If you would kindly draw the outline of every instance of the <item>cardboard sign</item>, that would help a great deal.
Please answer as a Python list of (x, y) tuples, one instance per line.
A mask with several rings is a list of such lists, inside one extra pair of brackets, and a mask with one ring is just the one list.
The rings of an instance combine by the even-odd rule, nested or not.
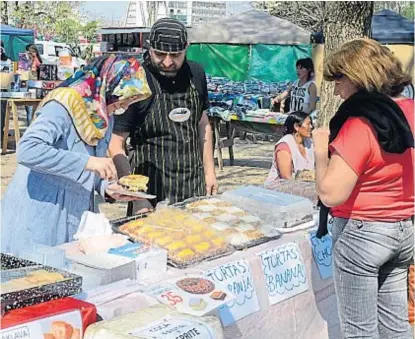
[(229, 292), (223, 284), (217, 283), (210, 279), (195, 275), (188, 275), (177, 279), (171, 279), (152, 286), (145, 290), (145, 293), (157, 299), (162, 303), (175, 308), (179, 312), (198, 316), (202, 316), (222, 306), (235, 298), (233, 294)]
[(251, 268), (247, 260), (237, 260), (226, 264), (222, 265), (207, 271), (205, 276), (217, 283), (221, 283), (227, 287), (229, 291), (235, 295), (235, 299), (234, 300), (219, 308), (220, 317), (223, 325), (228, 326), (241, 319), (260, 310), (259, 305), (252, 275)]
[(310, 241), (314, 258), (316, 263), (319, 270), (320, 275), (323, 280), (332, 277), (332, 237), (328, 234), (320, 239), (316, 238), (316, 231), (311, 231), (308, 236)]
[(288, 299), (309, 289), (306, 275), (305, 266), (303, 262), (300, 250), (297, 244), (293, 243), (289, 243), (270, 250), (266, 250), (257, 254), (261, 260), (263, 272), (270, 303), (273, 305), (282, 301)]

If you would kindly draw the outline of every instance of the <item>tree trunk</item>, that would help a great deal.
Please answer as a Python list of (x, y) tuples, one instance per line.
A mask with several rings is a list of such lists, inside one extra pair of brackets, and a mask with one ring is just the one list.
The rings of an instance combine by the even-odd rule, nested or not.
[[(325, 39), (324, 52), (325, 58), (332, 50), (336, 49), (346, 42), (353, 39), (370, 36), (370, 30), (373, 11), (373, 2), (357, 1), (328, 1), (326, 4), (326, 13), (323, 28)], [(327, 82), (323, 80), (321, 87), (321, 106), (318, 115), (319, 126), (327, 126), (331, 118), (336, 112), (341, 102), (339, 98), (334, 96), (334, 82)]]
[(1, 23), (8, 25), (8, 2), (6, 1), (1, 1)]

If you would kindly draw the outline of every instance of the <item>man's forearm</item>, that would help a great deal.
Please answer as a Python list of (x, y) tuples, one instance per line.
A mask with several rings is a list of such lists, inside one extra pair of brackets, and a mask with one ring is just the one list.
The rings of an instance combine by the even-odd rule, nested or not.
[(212, 130), (209, 121), (206, 115), (202, 120), (200, 126), (200, 143), (202, 151), (203, 157), (203, 162), (204, 170), (206, 174), (215, 174), (214, 162), (213, 151), (213, 145)]
[(131, 172), (129, 161), (126, 155), (125, 150), (125, 142), (128, 137), (128, 133), (121, 133), (119, 134), (113, 133), (110, 143), (109, 148), (109, 153), (113, 160), (117, 170), (118, 177), (120, 178), (124, 176), (129, 175)]

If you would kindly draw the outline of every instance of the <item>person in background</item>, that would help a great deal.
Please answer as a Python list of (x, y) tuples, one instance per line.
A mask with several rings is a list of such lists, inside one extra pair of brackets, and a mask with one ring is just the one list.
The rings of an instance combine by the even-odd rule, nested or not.
[[(340, 96), (344, 101), (330, 122), (330, 130), (318, 129), (313, 132), (316, 164), (316, 185), (318, 196), (323, 204), (321, 208), (332, 215), (332, 228), (334, 279), (342, 338), (391, 338), (408, 339), (413, 338), (408, 319), (407, 275), (414, 251), (414, 100), (400, 96), (404, 86), (411, 82), (411, 77), (404, 72), (401, 63), (388, 49), (371, 39), (357, 39), (346, 43), (328, 56), (324, 68), (324, 79), (335, 83), (334, 94)], [(326, 217), (321, 214), (317, 237), (327, 234)]]
[(298, 79), (279, 95), (273, 99), (272, 103), (275, 104), (280, 103), (289, 97), (289, 112), (301, 111), (309, 114), (316, 109), (317, 95), (317, 88), (314, 79), (314, 66), (311, 58), (297, 59), (296, 66), (296, 70)]
[[(191, 197), (216, 194), (218, 189), (215, 172), (213, 156), (212, 130), (206, 112), (209, 104), (206, 77), (205, 73), (200, 65), (186, 60), (187, 36), (186, 28), (180, 21), (170, 18), (164, 18), (158, 20), (152, 27), (150, 35), (150, 49), (144, 57), (144, 66), (153, 95), (148, 99), (130, 107), (128, 111), (115, 119), (114, 133), (111, 140), (110, 153), (117, 167), (119, 178), (132, 172), (150, 177), (148, 193), (158, 196), (154, 201), (131, 205), (126, 213), (130, 214), (153, 208), (157, 202), (168, 199), (169, 203), (176, 203)], [(132, 153), (132, 171), (125, 151), (126, 139), (131, 137)]]
[[(30, 77), (32, 79), (38, 79), (39, 77), (39, 68), (42, 63), (42, 60), (38, 51), (38, 50), (35, 44), (30, 44), (26, 46), (26, 48), (27, 56), (31, 62)], [(27, 121), (27, 126), (29, 126), (33, 118), (33, 107), (31, 106), (25, 106)]]
[(39, 244), (55, 246), (72, 240), (77, 230), (84, 211), (93, 210), (94, 191), (109, 200), (122, 198), (111, 193), (120, 189), (117, 183), (109, 183), (117, 178), (116, 169), (112, 160), (105, 157), (111, 136), (113, 124), (113, 114), (125, 110), (130, 104), (148, 97), (151, 93), (139, 60), (133, 57), (118, 57), (111, 55), (98, 58), (82, 70), (77, 71), (74, 75), (48, 94), (38, 107), (39, 117), (30, 125), (18, 144), (17, 153), (17, 168), (1, 202), (1, 223), (2, 227), (1, 248), (2, 253), (16, 253), (27, 244)]
[[(1, 121), (0, 119), (1, 124), (0, 129), (1, 127), (1, 142), (3, 142), (4, 129), (5, 123), (5, 113), (6, 109), (7, 101), (3, 100), (1, 102)], [(9, 64), (9, 67), (11, 67), (11, 62), (10, 58), (6, 55), (6, 51), (4, 45), (4, 43), (1, 39), (1, 45), (0, 49), (1, 53), (0, 61)], [(10, 72), (9, 68), (6, 72)], [(2, 88), (2, 91), (6, 91), (5, 89), (3, 90)]]
[(271, 187), (274, 181), (278, 179), (294, 179), (296, 173), (305, 170), (314, 170), (314, 150), (311, 138), (311, 135), (313, 127), (312, 122), (308, 114), (300, 111), (296, 112), (292, 112), (287, 118), (284, 125), (284, 136), (279, 140), (275, 146), (272, 166), (268, 176), (265, 182), (265, 187)]

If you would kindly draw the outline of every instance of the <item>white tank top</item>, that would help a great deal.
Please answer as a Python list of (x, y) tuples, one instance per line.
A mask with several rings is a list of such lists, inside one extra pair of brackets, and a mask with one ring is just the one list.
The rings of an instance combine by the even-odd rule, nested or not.
[(312, 139), (304, 139), (304, 146), (306, 150), (306, 157), (303, 156), (300, 151), (293, 135), (291, 134), (287, 134), (276, 143), (274, 150), (273, 162), (267, 179), (264, 184), (265, 188), (272, 186), (273, 182), (279, 178), (279, 173), (276, 162), (275, 153), (275, 149), (278, 145), (282, 143), (286, 143), (289, 147), (292, 159), (293, 175), (293, 179), (298, 171), (305, 170), (314, 170), (315, 161), (314, 154), (314, 149)]
[(306, 82), (303, 86), (299, 86), (299, 80), (296, 80), (292, 86), (290, 94), (291, 98), (290, 101), (290, 112), (299, 111), (303, 111), (308, 109), (310, 102), (309, 86), (313, 83), (315, 83), (315, 82), (311, 80)]

